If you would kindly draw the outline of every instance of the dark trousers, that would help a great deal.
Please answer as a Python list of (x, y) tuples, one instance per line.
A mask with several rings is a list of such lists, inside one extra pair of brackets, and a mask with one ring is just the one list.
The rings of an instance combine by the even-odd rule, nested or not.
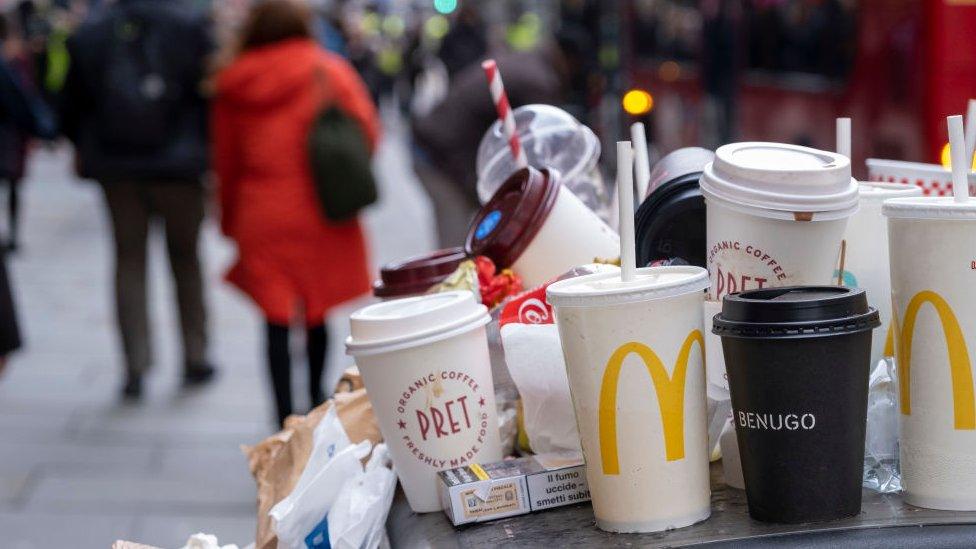
[(137, 376), (147, 371), (152, 361), (148, 314), (147, 275), (147, 244), (153, 224), (160, 221), (164, 230), (170, 265), (176, 288), (185, 366), (202, 364), (207, 361), (207, 333), (202, 274), (198, 252), (198, 242), (204, 214), (204, 190), (201, 184), (188, 182), (149, 183), (145, 182), (110, 182), (102, 185), (110, 214), (115, 244), (115, 290), (117, 315), (128, 375)]
[[(293, 412), (291, 381), (291, 354), (289, 348), (290, 327), (286, 325), (277, 324), (267, 321), (266, 326), (268, 364), (279, 424), (283, 424), (285, 419)], [(325, 395), (322, 386), (322, 377), (324, 372), (327, 347), (327, 331), (324, 325), (306, 327), (306, 350), (309, 369), (308, 382), (312, 409), (325, 402)]]

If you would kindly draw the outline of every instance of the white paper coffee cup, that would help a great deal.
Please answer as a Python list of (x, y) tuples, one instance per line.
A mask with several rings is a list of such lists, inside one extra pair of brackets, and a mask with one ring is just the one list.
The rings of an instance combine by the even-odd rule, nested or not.
[(510, 268), (522, 278), (525, 287), (530, 288), (541, 286), (577, 266), (592, 263), (597, 259), (612, 259), (620, 256), (620, 240), (618, 234), (562, 184), (559, 173), (552, 170), (536, 170), (530, 167), (514, 173), (474, 218), (465, 242), (465, 248), (469, 255), (483, 255), (492, 259), (498, 268)]
[(499, 461), (502, 457), (485, 326), (490, 320), (486, 307), (476, 302), (471, 292), (457, 291), (390, 301), (367, 306), (350, 316), (351, 334), (346, 343), (348, 353), (355, 357), (383, 437), (391, 452), (394, 464), (411, 508), (416, 512), (441, 511), (436, 475), (440, 470), (472, 464)]
[(902, 482), (907, 502), (920, 507), (950, 510), (976, 510), (976, 404), (973, 368), (976, 346), (976, 200), (958, 204), (951, 198), (901, 198), (884, 202), (883, 212), (888, 219), (891, 279), (900, 398), (900, 449)]
[(891, 293), (888, 248), (888, 231), (882, 211), (882, 203), (889, 198), (921, 197), (922, 190), (918, 187), (895, 184), (873, 183), (860, 183), (859, 188), (859, 210), (850, 218), (845, 232), (846, 252), (843, 279), (845, 286), (865, 289), (869, 303), (879, 311), (882, 323), (881, 329), (873, 330), (871, 364), (876, 364), (883, 356), (893, 356), (893, 337), (891, 329)]
[(706, 258), (711, 284), (709, 298), (718, 301), (726, 294), (773, 286), (829, 284), (839, 264), (842, 239), (847, 220), (858, 208), (858, 188), (850, 173), (850, 160), (841, 155), (800, 146), (771, 143), (750, 142), (726, 145), (717, 149), (715, 160), (707, 165), (701, 179), (701, 189), (706, 201), (707, 215), (707, 245)]
[(574, 194), (563, 189), (558, 194), (553, 208), (535, 236), (512, 266), (512, 270), (521, 276), (526, 288), (538, 287), (576, 266), (592, 263), (596, 259), (610, 260), (619, 256), (620, 244), (619, 236)]
[(702, 521), (710, 515), (709, 459), (701, 306), (708, 283), (707, 272), (696, 266), (638, 268), (634, 282), (622, 282), (620, 273), (601, 273), (558, 282), (548, 287), (548, 298), (555, 310), (587, 471), (587, 477), (598, 527), (612, 532), (651, 532), (683, 527)]

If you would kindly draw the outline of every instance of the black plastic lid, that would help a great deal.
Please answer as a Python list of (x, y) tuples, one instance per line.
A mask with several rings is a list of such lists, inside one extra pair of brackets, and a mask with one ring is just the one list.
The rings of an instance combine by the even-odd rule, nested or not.
[(879, 315), (876, 309), (869, 307), (864, 290), (839, 286), (796, 286), (790, 287), (759, 289), (726, 296), (723, 301), (722, 311), (714, 317), (713, 333), (726, 337), (778, 338), (846, 334), (872, 330), (880, 325)]
[(698, 183), (700, 172), (683, 175), (676, 179), (662, 184), (649, 195), (640, 206), (635, 214), (636, 258), (639, 265), (644, 266), (662, 260), (679, 260), (686, 264), (706, 267), (706, 208)]

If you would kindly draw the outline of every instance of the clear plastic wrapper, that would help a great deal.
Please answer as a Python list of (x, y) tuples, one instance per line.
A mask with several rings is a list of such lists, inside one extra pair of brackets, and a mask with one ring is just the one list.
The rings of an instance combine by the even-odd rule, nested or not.
[(885, 358), (878, 362), (872, 370), (869, 380), (869, 389), (865, 449), (864, 474), (863, 487), (883, 493), (897, 492), (902, 490), (899, 463), (898, 393), (895, 358)]

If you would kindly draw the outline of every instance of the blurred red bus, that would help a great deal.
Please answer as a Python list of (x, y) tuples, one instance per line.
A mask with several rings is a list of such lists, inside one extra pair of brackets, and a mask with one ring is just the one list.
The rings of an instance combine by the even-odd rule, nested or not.
[[(976, 48), (968, 41), (976, 38), (976, 0), (632, 0), (624, 11), (623, 57), (630, 86), (646, 89), (654, 96), (654, 110), (649, 114), (650, 132), (661, 153), (692, 144), (715, 146), (726, 140), (764, 140), (796, 143), (833, 150), (836, 116), (852, 116), (855, 176), (865, 177), (864, 159), (869, 157), (938, 162), (946, 138), (945, 115), (964, 113), (968, 97), (976, 97)], [(731, 117), (723, 117), (724, 105), (731, 105)]]

